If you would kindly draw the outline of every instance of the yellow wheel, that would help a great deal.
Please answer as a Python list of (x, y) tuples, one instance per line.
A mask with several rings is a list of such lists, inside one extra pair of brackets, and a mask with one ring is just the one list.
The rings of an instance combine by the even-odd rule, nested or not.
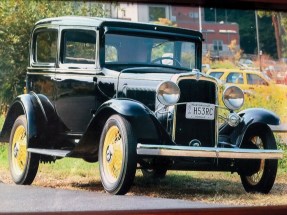
[(12, 144), (12, 155), (11, 159), (12, 167), (15, 171), (15, 173), (19, 175), (23, 173), (24, 172), (27, 161), (27, 144), (26, 131), (24, 126), (23, 125), (19, 125), (16, 129), (13, 137)]
[(112, 183), (117, 182), (115, 181), (119, 178), (122, 166), (123, 158), (123, 146), (122, 139), (119, 128), (116, 126), (112, 126), (112, 127), (108, 129), (104, 142), (103, 149), (103, 155), (104, 153), (105, 157), (103, 160), (103, 164), (104, 168), (106, 171), (107, 180)]
[(122, 117), (118, 115), (112, 115), (107, 121), (104, 127), (101, 137), (99, 149), (99, 157), (101, 181), (106, 191), (112, 194), (124, 194), (128, 191), (132, 184), (135, 175), (136, 167), (136, 142), (130, 124), (127, 120)]
[[(278, 160), (270, 159), (264, 159), (260, 160), (254, 159), (248, 160), (241, 160), (241, 169), (240, 175), (242, 184), (244, 188), (247, 192), (252, 192), (269, 193), (274, 183), (276, 177), (277, 171)], [(259, 149), (277, 149), (276, 143), (273, 134), (270, 129), (258, 126), (259, 127), (252, 127), (247, 131), (242, 144), (242, 147), (246, 148)]]
[(37, 156), (32, 154), (28, 153), (27, 148), (28, 145), (27, 140), (27, 122), (26, 117), (23, 115), (17, 118), (12, 128), (10, 137), (9, 150), (9, 165), (10, 171), (13, 181), (17, 184), (31, 184), (35, 177), (38, 169), (39, 160)]

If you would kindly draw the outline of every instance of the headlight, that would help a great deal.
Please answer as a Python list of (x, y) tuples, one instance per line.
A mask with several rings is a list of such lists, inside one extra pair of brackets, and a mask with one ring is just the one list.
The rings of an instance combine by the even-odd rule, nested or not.
[(162, 82), (158, 87), (156, 92), (157, 94), (157, 98), (161, 104), (168, 106), (173, 105), (177, 103), (180, 97), (180, 90), (178, 86), (174, 83), (170, 81), (164, 81), (166, 82)]
[(236, 110), (241, 108), (244, 102), (244, 96), (243, 92), (239, 87), (235, 86), (230, 86), (226, 88), (223, 93), (223, 98), (222, 98), (225, 105), (228, 109), (232, 110)]

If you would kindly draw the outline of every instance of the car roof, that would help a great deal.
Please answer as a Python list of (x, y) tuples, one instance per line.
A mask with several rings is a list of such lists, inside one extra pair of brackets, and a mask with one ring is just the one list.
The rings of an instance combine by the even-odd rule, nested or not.
[(256, 74), (261, 74), (263, 73), (257, 70), (245, 70), (238, 68), (234, 69), (211, 69), (207, 72), (209, 73), (214, 72), (221, 72), (225, 73), (234, 72), (242, 72)]
[(184, 34), (185, 36), (194, 37), (194, 38), (202, 41), (202, 34), (198, 31), (193, 30), (184, 28), (175, 27), (162, 25), (158, 25), (149, 23), (134, 22), (127, 20), (109, 18), (97, 17), (70, 16), (63, 16), (61, 17), (46, 18), (36, 22), (35, 27), (41, 25), (50, 24), (54, 25), (77, 26), (87, 26), (99, 28), (104, 27), (126, 28), (146, 30), (155, 32), (159, 32), (159, 31), (171, 34)]
[(60, 17), (45, 18), (36, 22), (36, 25), (40, 24), (44, 24), (49, 23), (49, 24), (68, 25), (82, 25), (86, 26), (87, 25), (96, 26), (100, 26), (103, 22), (107, 21), (120, 22), (128, 22), (123, 20), (117, 19), (108, 18), (94, 17), (75, 16), (62, 16)]

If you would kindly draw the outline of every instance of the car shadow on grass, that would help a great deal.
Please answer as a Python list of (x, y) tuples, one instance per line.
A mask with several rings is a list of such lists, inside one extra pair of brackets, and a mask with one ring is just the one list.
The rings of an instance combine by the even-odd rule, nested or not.
[(71, 186), (74, 188), (83, 190), (99, 192), (104, 192), (103, 186), (102, 185), (100, 181), (92, 181), (84, 183), (75, 182), (71, 183)]
[(141, 177), (136, 177), (132, 191), (139, 194), (146, 193), (146, 194), (158, 192), (159, 193), (165, 193), (166, 197), (167, 195), (180, 197), (185, 196), (190, 196), (191, 194), (198, 195), (215, 195), (219, 193), (233, 194), (240, 195), (245, 193), (240, 181), (237, 181), (219, 178), (213, 177), (213, 175), (207, 176), (203, 178), (190, 175), (168, 175), (162, 179), (157, 179)]
[[(168, 173), (164, 179), (157, 179), (144, 177), (141, 173), (137, 173), (133, 185), (127, 195), (143, 196), (189, 200), (194, 201), (211, 202), (215, 202), (231, 204), (254, 205), (261, 201), (266, 202), (263, 204), (276, 204), (275, 198), (287, 198), (287, 184), (283, 182), (277, 183), (275, 182), (274, 187), (268, 195), (264, 194), (259, 194), (247, 193), (242, 186), (239, 175), (226, 173), (218, 173), (196, 172), (195, 174), (191, 173)], [(100, 192), (105, 192), (100, 181), (93, 181), (81, 183), (82, 182), (72, 183), (73, 188), (77, 189)]]

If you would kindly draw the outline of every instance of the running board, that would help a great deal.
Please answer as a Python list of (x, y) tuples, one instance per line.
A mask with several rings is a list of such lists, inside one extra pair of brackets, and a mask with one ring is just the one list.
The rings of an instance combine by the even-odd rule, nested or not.
[(216, 158), (220, 158), (243, 159), (279, 159), (283, 158), (283, 150), (251, 149), (229, 148), (202, 147), (177, 146), (163, 145), (155, 145), (141, 144), (137, 144), (137, 154), (140, 155), (163, 156), (182, 157), (195, 157)]
[(67, 150), (63, 150), (51, 149), (46, 149), (32, 148), (28, 148), (27, 151), (33, 153), (41, 154), (46, 155), (60, 157), (67, 157), (71, 151)]

